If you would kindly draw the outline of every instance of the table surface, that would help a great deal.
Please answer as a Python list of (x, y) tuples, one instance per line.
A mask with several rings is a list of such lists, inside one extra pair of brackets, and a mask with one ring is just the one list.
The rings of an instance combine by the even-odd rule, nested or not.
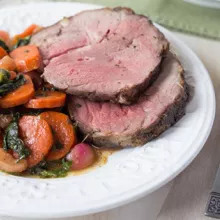
[[(163, 187), (149, 195), (139, 200), (123, 206), (104, 212), (86, 216), (70, 218), (67, 219), (80, 220), (126, 220), (156, 220), (157, 216), (158, 215), (163, 204), (172, 186), (173, 181)], [(215, 90), (216, 92), (220, 85), (220, 42), (202, 38), (195, 36), (191, 36), (181, 33), (173, 33), (188, 45), (199, 57), (205, 65), (209, 72), (214, 84)], [(3, 216), (0, 219), (1, 220), (15, 220), (15, 218)], [(17, 220), (21, 220), (21, 218), (16, 218)]]

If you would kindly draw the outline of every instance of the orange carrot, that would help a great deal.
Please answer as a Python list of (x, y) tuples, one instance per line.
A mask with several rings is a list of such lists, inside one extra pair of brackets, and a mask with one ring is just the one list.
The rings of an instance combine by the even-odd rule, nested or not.
[(34, 95), (34, 88), (31, 78), (27, 76), (25, 76), (26, 80), (26, 83), (20, 87), (15, 90), (16, 91), (10, 92), (10, 93), (6, 95), (1, 98), (0, 99), (0, 107), (3, 108), (9, 108), (24, 104), (30, 100)]
[(5, 52), (7, 51), (5, 50), (1, 47), (0, 48), (0, 59), (1, 59), (9, 53)]
[[(4, 131), (0, 130), (0, 149), (3, 148), (4, 141), (3, 132)], [(14, 156), (14, 153), (12, 149), (8, 149), (7, 152), (10, 154)], [(18, 155), (16, 154), (15, 158), (18, 158)]]
[(40, 87), (42, 86), (44, 82), (43, 79), (38, 71), (34, 70), (35, 71), (32, 71), (24, 73), (22, 74), (29, 76), (31, 78), (34, 85), (36, 89), (42, 88)]
[(66, 94), (62, 92), (54, 91), (44, 91), (40, 90), (35, 93), (35, 97), (29, 100), (29, 102), (25, 104), (25, 107), (28, 108), (32, 108), (36, 109), (43, 108), (52, 108), (64, 106), (66, 98)]
[(68, 116), (62, 113), (49, 111), (50, 112), (45, 112), (40, 114), (40, 118), (45, 120), (50, 126), (51, 127), (55, 142), (54, 141), (54, 146), (47, 156), (46, 159), (52, 161), (50, 160), (55, 160), (59, 159), (63, 157), (69, 152), (71, 148), (76, 142), (76, 135), (72, 124)]
[(4, 69), (9, 71), (13, 71), (16, 70), (16, 65), (14, 61), (11, 57), (8, 56), (4, 56), (0, 61), (0, 69)]
[(0, 131), (0, 148), (4, 147), (3, 146), (3, 134), (1, 129)]
[(7, 42), (10, 38), (9, 33), (5, 31), (1, 30), (0, 31), (0, 39), (7, 43)]
[(11, 45), (11, 41), (9, 33), (5, 31), (1, 30), (0, 31), (0, 39), (4, 41), (6, 44), (6, 45), (10, 47)]
[[(8, 149), (7, 152), (8, 153), (13, 156), (13, 157), (18, 159), (19, 158), (18, 154), (13, 151), (12, 149)], [(4, 141), (3, 138), (3, 134), (1, 134), (0, 137), (0, 149), (3, 148)]]
[(25, 46), (22, 46), (14, 50), (10, 53), (10, 55), (15, 61), (17, 68), (18, 71), (21, 72), (28, 72), (39, 68), (41, 64), (41, 59), (39, 51), (37, 47), (33, 45), (29, 45)]
[(25, 146), (29, 148), (30, 150), (30, 155), (27, 157), (28, 167), (32, 167), (39, 163), (47, 155), (51, 148), (53, 144), (53, 136), (50, 127), (46, 121), (37, 116), (23, 116), (19, 121), (19, 134), (21, 138), (24, 142)]
[(10, 78), (11, 80), (15, 79), (17, 75), (16, 72), (12, 71), (8, 72), (10, 73)]
[(36, 25), (37, 24), (33, 24), (31, 25), (26, 29), (25, 30), (25, 31), (19, 34), (14, 36), (12, 40), (14, 46), (16, 44), (18, 40), (26, 37), (31, 35), (40, 29), (40, 26)]

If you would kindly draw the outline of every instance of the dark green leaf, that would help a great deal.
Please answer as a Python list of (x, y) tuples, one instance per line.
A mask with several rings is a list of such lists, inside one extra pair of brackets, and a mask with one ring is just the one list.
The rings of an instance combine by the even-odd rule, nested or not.
[(50, 171), (46, 170), (42, 170), (39, 174), (40, 177), (43, 178), (56, 178), (65, 177), (67, 174), (67, 172), (63, 170), (52, 170)]
[(44, 86), (44, 88), (43, 86), (41, 90), (45, 92), (48, 91), (58, 91), (54, 86), (48, 87), (50, 86)]
[(10, 80), (9, 82), (2, 85), (0, 85), (0, 96), (2, 96), (6, 95), (11, 92), (15, 90), (24, 84), (26, 81), (25, 77), (22, 75), (18, 75), (14, 80)]
[(13, 120), (9, 125), (6, 130), (5, 133), (3, 141), (3, 149), (7, 151), (10, 149), (11, 149), (18, 154), (19, 158), (18, 157), (18, 161), (27, 157), (30, 153), (29, 149), (25, 147), (24, 143), (23, 142), (18, 136), (18, 124), (19, 114), (15, 114), (13, 118)]
[(72, 162), (64, 159), (62, 159), (62, 165), (63, 169), (69, 171), (72, 165)]
[(55, 143), (53, 145), (51, 150), (59, 150), (63, 148), (63, 146), (59, 141), (58, 139), (56, 142), (55, 140)]
[(50, 162), (47, 162), (43, 161), (36, 166), (30, 169), (29, 172), (32, 174), (38, 175), (39, 177), (44, 178), (58, 178), (67, 176), (68, 172), (70, 169), (72, 164), (71, 161), (68, 161), (64, 159), (62, 159), (62, 160)]
[(32, 110), (25, 113), (25, 115), (30, 115), (37, 116), (45, 110), (43, 109), (32, 109)]
[(0, 70), (0, 85), (8, 83), (10, 80), (10, 74), (7, 70), (1, 69)]
[(77, 102), (75, 106), (78, 108), (80, 108), (82, 106), (79, 104)]
[(14, 47), (14, 49), (15, 49), (21, 46), (25, 46), (29, 44), (31, 37), (32, 36), (27, 36), (27, 37), (19, 39)]
[(0, 47), (1, 47), (8, 53), (10, 53), (10, 49), (9, 48), (4, 41), (0, 39)]
[(12, 118), (13, 116), (13, 121), (19, 122), (17, 121), (20, 119), (21, 115), (19, 112), (15, 112), (14, 114), (13, 112)]
[(36, 97), (46, 97), (47, 95), (47, 94), (46, 90), (42, 90), (40, 91), (36, 91), (35, 96)]

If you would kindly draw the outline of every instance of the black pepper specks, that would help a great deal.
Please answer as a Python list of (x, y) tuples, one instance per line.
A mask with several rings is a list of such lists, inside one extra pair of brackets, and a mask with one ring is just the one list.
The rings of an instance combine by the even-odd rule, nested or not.
[(78, 103), (77, 102), (75, 106), (77, 107), (75, 108), (80, 108), (82, 106)]

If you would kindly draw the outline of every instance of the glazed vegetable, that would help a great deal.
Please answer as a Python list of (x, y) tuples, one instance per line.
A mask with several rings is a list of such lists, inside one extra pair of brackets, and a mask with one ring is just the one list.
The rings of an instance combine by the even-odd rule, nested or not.
[(0, 148), (3, 148), (3, 133), (1, 129), (0, 130)]
[(22, 75), (18, 75), (15, 80), (10, 80), (11, 75), (10, 74), (8, 71), (4, 71), (8, 73), (8, 79), (4, 78), (3, 74), (3, 70), (1, 68), (0, 75), (2, 76), (1, 78), (3, 81), (1, 86), (0, 87), (0, 95), (3, 96), (4, 96), (9, 93), (17, 89), (23, 85), (25, 84), (26, 80), (24, 76)]
[(31, 80), (28, 76), (18, 75), (15, 80), (11, 81), (8, 83), (0, 86), (0, 95), (4, 97), (1, 97), (0, 100), (0, 107), (3, 108), (9, 108), (24, 104), (25, 103), (29, 101), (29, 99), (33, 97), (34, 93), (34, 88), (33, 84)]
[(20, 72), (28, 72), (37, 69), (41, 66), (41, 59), (39, 51), (37, 47), (33, 45), (28, 45), (26, 46), (22, 46), (14, 50), (10, 53), (10, 55), (15, 61), (17, 69)]
[[(71, 164), (72, 164), (71, 161), (67, 161), (64, 159), (62, 159), (62, 161), (49, 162), (43, 161), (35, 167), (31, 168), (30, 173), (33, 174), (38, 175), (42, 178), (56, 178), (63, 177), (67, 176), (68, 172), (69, 170), (70, 172)], [(56, 167), (57, 165), (59, 166), (57, 167)], [(53, 168), (54, 166), (55, 166), (55, 168)]]
[[(66, 93), (59, 91), (52, 85), (45, 82), (41, 76), (43, 64), (38, 46), (33, 45), (29, 45), (32, 34), (41, 28), (34, 24), (26, 29), (23, 33), (16, 35), (11, 39), (8, 33), (0, 30), (0, 126), (0, 170), (12, 173), (32, 174), (37, 175), (42, 178), (50, 178), (65, 177), (70, 170), (77, 170), (86, 168), (94, 163), (96, 159), (96, 152), (87, 144), (83, 143), (77, 144), (77, 138), (75, 129), (68, 115), (58, 111), (65, 111)], [(54, 109), (49, 112), (48, 109)]]
[(11, 114), (0, 114), (0, 128), (2, 129), (6, 129), (12, 121), (13, 119), (13, 118)]
[(25, 31), (20, 34), (14, 36), (12, 42), (13, 40), (13, 44), (16, 45), (20, 39), (23, 39), (31, 35), (35, 32), (39, 30), (40, 28), (41, 27), (35, 24), (30, 25), (26, 30), (25, 28)]
[(1, 46), (0, 49), (0, 59), (1, 59), (8, 54), (5, 49), (4, 50)]
[(68, 155), (66, 156), (67, 160), (71, 161), (72, 163), (71, 169), (76, 170), (78, 170), (86, 168), (93, 164), (95, 162), (96, 158), (95, 152), (93, 150), (91, 146), (85, 143), (82, 143), (75, 145)]
[(18, 155), (18, 161), (19, 161), (26, 158), (30, 154), (30, 150), (29, 149), (25, 147), (24, 142), (18, 137), (19, 133), (18, 128), (18, 122), (19, 118), (18, 114), (16, 115), (15, 115), (12, 122), (10, 123), (5, 132), (3, 144), (3, 149), (6, 151), (11, 150)]
[[(76, 143), (76, 135), (72, 124), (68, 116), (62, 113), (49, 111), (51, 112), (44, 112), (40, 114), (40, 118), (45, 120), (50, 126), (52, 130), (54, 137), (54, 144), (55, 146), (53, 148), (49, 153), (46, 158), (48, 160), (57, 160), (63, 157), (69, 152), (71, 147)], [(58, 146), (60, 147), (55, 147)]]
[(8, 32), (1, 30), (0, 31), (0, 39), (6, 43), (8, 47), (9, 45), (10, 47), (10, 36)]
[(24, 142), (25, 146), (29, 148), (30, 150), (30, 154), (27, 159), (28, 163), (28, 167), (32, 167), (39, 163), (39, 162), (43, 160), (50, 150), (53, 144), (53, 136), (50, 127), (46, 121), (42, 119), (38, 116), (23, 116), (19, 121), (20, 136)]
[(13, 71), (8, 71), (4, 69), (0, 69), (0, 85), (5, 84), (12, 83), (12, 80), (16, 78), (17, 74)]
[(15, 79), (17, 75), (16, 72), (12, 71), (8, 72), (10, 73), (10, 80), (14, 80)]
[(40, 90), (35, 93), (35, 97), (30, 100), (25, 106), (25, 107), (29, 108), (33, 108), (37, 109), (42, 108), (54, 108), (64, 106), (66, 98), (66, 94), (62, 92), (56, 91), (46, 91)]
[[(22, 85), (24, 81), (25, 83), (25, 79), (20, 76), (16, 79), (17, 74), (13, 71), (9, 71), (2, 69), (0, 69), (0, 85), (1, 95), (5, 95), (10, 92), (12, 91), (21, 85)], [(15, 81), (12, 81), (13, 80)]]
[(10, 71), (15, 71), (16, 69), (16, 65), (14, 61), (11, 57), (7, 56), (4, 56), (0, 61), (0, 68), (3, 69)]
[(24, 38), (18, 39), (18, 40), (16, 44), (14, 45), (14, 49), (15, 49), (21, 46), (25, 46), (29, 44), (31, 37), (32, 36), (29, 36)]
[(13, 157), (10, 153), (7, 153), (4, 149), (0, 148), (0, 170), (11, 173), (18, 173), (22, 172), (27, 169), (27, 161), (24, 159), (23, 159), (19, 161)]
[(56, 88), (52, 85), (48, 83), (44, 83), (44, 86), (40, 89), (43, 91), (56, 91)]
[(0, 47), (2, 47), (8, 54), (10, 51), (10, 50), (6, 43), (2, 40), (0, 38)]
[(36, 71), (29, 71), (31, 72), (22, 73), (25, 75), (29, 76), (32, 80), (32, 81), (34, 84), (35, 89), (39, 89), (43, 84), (43, 80), (39, 73)]
[(10, 82), (10, 73), (7, 71), (3, 69), (0, 69), (0, 85), (2, 85)]

